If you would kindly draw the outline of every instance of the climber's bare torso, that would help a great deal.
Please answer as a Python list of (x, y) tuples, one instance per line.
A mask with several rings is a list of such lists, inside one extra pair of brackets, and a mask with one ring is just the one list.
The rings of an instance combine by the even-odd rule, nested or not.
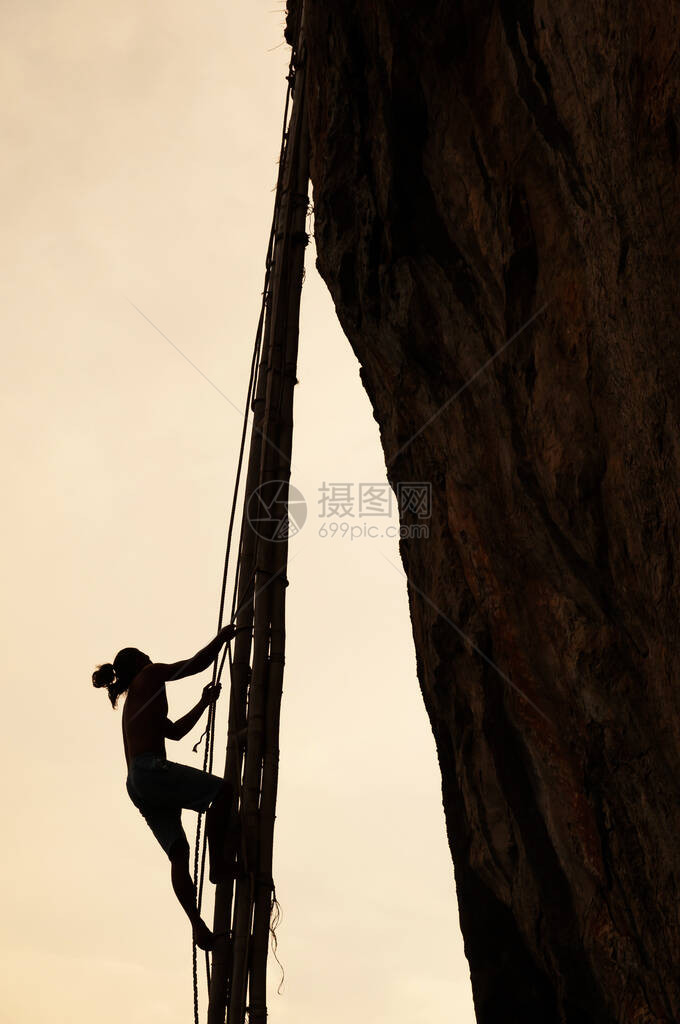
[(122, 714), (123, 739), (127, 764), (138, 754), (156, 753), (165, 758), (166, 754), (165, 742), (168, 705), (165, 684), (153, 663), (148, 663), (134, 678), (129, 688)]

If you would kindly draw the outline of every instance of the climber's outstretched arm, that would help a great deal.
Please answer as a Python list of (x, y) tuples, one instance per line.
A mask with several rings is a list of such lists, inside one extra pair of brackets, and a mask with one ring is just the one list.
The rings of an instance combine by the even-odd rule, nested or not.
[(217, 656), (224, 643), (230, 641), (235, 633), (235, 628), (230, 624), (222, 629), (212, 641), (190, 659), (170, 664), (156, 663), (149, 667), (157, 681), (166, 682), (199, 673), (210, 666)]

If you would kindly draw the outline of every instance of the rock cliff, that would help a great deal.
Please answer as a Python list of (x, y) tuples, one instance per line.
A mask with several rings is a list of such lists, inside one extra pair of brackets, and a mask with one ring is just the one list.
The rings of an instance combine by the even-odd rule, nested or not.
[(421, 689), (432, 725), (442, 774), (443, 802), (479, 1024), (614, 1024), (680, 1021), (680, 924), (678, 878), (680, 843), (680, 662), (678, 553), (680, 549), (680, 352), (678, 341), (680, 10), (675, 4), (528, 0), (306, 0), (309, 106), (318, 264), (356, 357), (380, 429), (390, 481), (429, 481), (434, 489), (430, 536), (402, 541)]

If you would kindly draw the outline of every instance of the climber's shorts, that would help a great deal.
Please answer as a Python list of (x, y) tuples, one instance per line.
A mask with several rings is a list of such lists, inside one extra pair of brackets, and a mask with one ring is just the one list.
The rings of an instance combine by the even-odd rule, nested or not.
[(130, 765), (126, 785), (127, 791), (132, 801), (142, 814), (157, 840), (168, 856), (174, 843), (179, 839), (186, 838), (181, 819), (182, 808), (198, 811), (206, 811), (224, 784), (224, 779), (189, 766), (169, 761), (159, 754), (145, 753), (135, 756)]

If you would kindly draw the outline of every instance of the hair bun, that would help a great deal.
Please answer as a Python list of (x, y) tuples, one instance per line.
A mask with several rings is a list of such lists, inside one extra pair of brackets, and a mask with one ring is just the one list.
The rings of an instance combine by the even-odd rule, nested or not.
[(109, 663), (100, 666), (93, 672), (92, 679), (93, 685), (96, 687), (102, 687), (109, 686), (114, 682), (115, 676), (115, 671), (113, 665)]

